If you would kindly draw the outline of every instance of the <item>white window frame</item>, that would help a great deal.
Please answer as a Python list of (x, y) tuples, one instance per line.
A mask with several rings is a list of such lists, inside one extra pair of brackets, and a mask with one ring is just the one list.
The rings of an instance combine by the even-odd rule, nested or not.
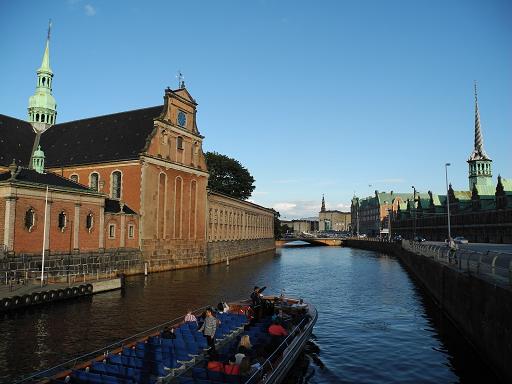
[[(108, 238), (111, 239), (115, 239), (116, 233), (116, 224), (110, 223), (108, 226)], [(113, 231), (113, 236), (112, 234)]]
[(128, 238), (130, 239), (134, 239), (135, 237), (135, 225), (133, 224), (129, 224), (128, 227)]

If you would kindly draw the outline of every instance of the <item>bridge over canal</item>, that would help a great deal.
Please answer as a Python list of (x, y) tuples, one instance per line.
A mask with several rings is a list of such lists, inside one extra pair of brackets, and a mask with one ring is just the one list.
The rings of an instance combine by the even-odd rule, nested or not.
[(343, 240), (339, 238), (287, 238), (285, 239), (276, 240), (275, 243), (276, 247), (282, 247), (287, 245), (290, 243), (299, 241), (308, 243), (308, 245), (323, 246), (343, 246)]

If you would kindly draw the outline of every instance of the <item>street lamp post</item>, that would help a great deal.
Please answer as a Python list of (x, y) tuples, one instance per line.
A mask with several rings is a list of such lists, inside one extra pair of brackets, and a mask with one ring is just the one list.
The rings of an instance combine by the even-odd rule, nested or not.
[(416, 203), (415, 205), (416, 199), (415, 201), (416, 191), (415, 186), (412, 186), (413, 190), (413, 205), (412, 205), (414, 212), (413, 230), (413, 241), (416, 237)]
[(388, 241), (391, 242), (391, 217), (392, 209), (388, 208)]
[(452, 164), (450, 163), (445, 163), (445, 179), (447, 195), (446, 196), (447, 212), (447, 216), (448, 236), (448, 244), (451, 245), (452, 243), (451, 235), (450, 216), (450, 209), (449, 192), (448, 185), (447, 168)]

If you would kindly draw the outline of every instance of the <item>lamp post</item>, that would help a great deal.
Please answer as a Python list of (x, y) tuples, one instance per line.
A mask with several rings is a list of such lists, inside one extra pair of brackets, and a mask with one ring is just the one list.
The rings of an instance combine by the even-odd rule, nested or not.
[(412, 205), (414, 212), (413, 230), (413, 241), (416, 237), (416, 208), (415, 201), (416, 191), (415, 186), (412, 186), (413, 190), (413, 205)]
[(448, 235), (448, 245), (452, 246), (451, 245), (452, 241), (451, 236), (450, 217), (450, 209), (449, 192), (448, 185), (447, 168), (452, 164), (450, 163), (445, 163), (445, 179), (447, 195), (446, 194), (447, 211), (447, 215)]
[(392, 208), (388, 208), (388, 237), (388, 241), (391, 242), (391, 220)]

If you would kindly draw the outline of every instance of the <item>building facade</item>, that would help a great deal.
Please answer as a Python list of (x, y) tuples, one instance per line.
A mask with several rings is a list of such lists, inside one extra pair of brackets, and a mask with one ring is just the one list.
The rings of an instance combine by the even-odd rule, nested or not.
[(319, 231), (341, 231), (343, 232), (351, 230), (351, 212), (344, 212), (337, 210), (326, 210), (324, 195), (322, 199), (321, 209), (319, 213)]
[(448, 204), (450, 215), (450, 230), (452, 237), (463, 236), (472, 242), (512, 243), (512, 180), (508, 180), (498, 176), (497, 181), (493, 183), (492, 174), (492, 161), (484, 150), (477, 95), (475, 85), (475, 110), (474, 147), (467, 161), (468, 165), (468, 178), (469, 190), (455, 191), (450, 183), (448, 190), (448, 195), (436, 195), (429, 191), (427, 195), (417, 199), (414, 204), (407, 204), (393, 214), (392, 227), (394, 232), (410, 239), (415, 233), (428, 239), (442, 241), (448, 238)]
[[(157, 269), (201, 265), (208, 262), (207, 248), (208, 238), (226, 240), (224, 230), (233, 226), (233, 212), (222, 211), (223, 219), (209, 217), (208, 172), (202, 146), (204, 137), (199, 132), (196, 121), (197, 103), (187, 90), (183, 81), (176, 90), (165, 89), (162, 105), (63, 123), (57, 123), (56, 102), (52, 95), (53, 73), (50, 67), (50, 54), (48, 37), (41, 66), (37, 72), (36, 93), (29, 99), (28, 120), (24, 121), (0, 114), (0, 170), (6, 171), (14, 158), (17, 166), (32, 168), (36, 148), (41, 148), (46, 156), (46, 171), (71, 181), (89, 191), (87, 196), (96, 201), (98, 217), (102, 217), (99, 206), (105, 197), (119, 207), (128, 207), (138, 218), (135, 225), (127, 224), (125, 216), (105, 216), (103, 225), (118, 237), (122, 235), (124, 246), (135, 244), (143, 253), (147, 261)], [(256, 210), (254, 204), (238, 200), (238, 207), (246, 207), (236, 219), (241, 220), (250, 239), (273, 238), (273, 220), (268, 220), (268, 212), (261, 207)], [(114, 245), (114, 238), (106, 236), (103, 241), (104, 246)], [(126, 234), (136, 230), (136, 236), (126, 239)], [(213, 223), (209, 231), (207, 224)]]

